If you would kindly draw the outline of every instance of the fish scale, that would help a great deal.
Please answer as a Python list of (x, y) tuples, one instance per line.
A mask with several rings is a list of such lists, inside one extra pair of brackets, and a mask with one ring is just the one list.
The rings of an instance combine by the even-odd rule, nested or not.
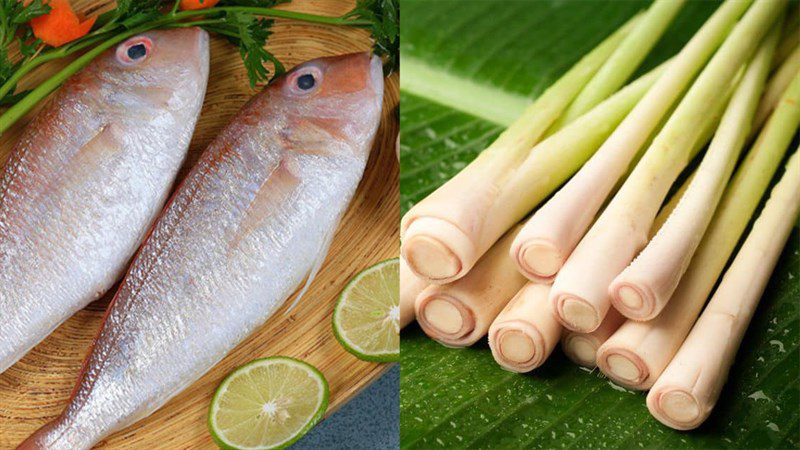
[[(133, 62), (122, 62), (114, 49), (108, 51), (66, 82), (24, 131), (0, 175), (0, 373), (8, 368), (67, 318), (107, 291), (120, 277), (164, 203), (184, 158), (201, 108), (208, 76), (209, 52), (207, 32), (197, 29), (146, 32), (142, 37), (152, 42), (154, 51)], [(117, 47), (123, 50), (132, 43), (128, 40)]]
[[(206, 372), (271, 316), (308, 276), (310, 282), (326, 254), (335, 229), (354, 194), (364, 170), (381, 115), (383, 83), (380, 59), (363, 53), (311, 60), (290, 71), (248, 102), (204, 152), (162, 214), (130, 268), (108, 312), (72, 398), (63, 414), (20, 445), (24, 449), (87, 449), (106, 436), (150, 414)], [(317, 79), (311, 92), (303, 92), (296, 83), (299, 76), (311, 72)]]

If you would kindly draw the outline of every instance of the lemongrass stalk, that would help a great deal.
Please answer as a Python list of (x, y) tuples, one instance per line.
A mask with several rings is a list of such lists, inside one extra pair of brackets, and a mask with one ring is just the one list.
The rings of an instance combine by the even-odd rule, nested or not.
[(672, 296), (692, 257), (709, 223), (733, 171), (735, 164), (748, 136), (755, 112), (769, 71), (769, 67), (780, 33), (780, 27), (775, 27), (761, 44), (732, 97), (709, 148), (698, 168), (692, 182), (678, 205), (658, 232), (631, 264), (616, 277), (608, 288), (612, 306), (628, 318), (636, 320), (649, 320), (659, 314)]
[(796, 28), (787, 35), (786, 39), (783, 40), (776, 51), (776, 55), (773, 61), (773, 69), (782, 64), (787, 60), (800, 43), (800, 32)]
[(675, 192), (671, 198), (663, 205), (656, 218), (651, 228), (648, 239), (652, 239), (666, 222), (670, 215), (677, 207), (682, 197), (688, 189), (692, 182), (696, 173), (695, 169)]
[[(690, 152), (690, 159), (694, 158), (708, 143), (716, 130), (729, 98), (734, 86), (731, 86), (726, 94), (720, 96), (709, 109), (708, 113), (702, 121), (700, 135), (693, 145)], [(550, 282), (554, 279), (555, 275), (545, 278), (531, 272), (527, 271), (528, 263), (520, 260), (523, 258), (528, 259), (533, 257), (525, 249), (524, 244), (524, 240), (520, 238), (521, 233), (526, 229), (527, 223), (517, 236), (511, 250), (510, 255), (516, 262), (518, 270), (529, 279), (536, 282), (545, 283)], [(667, 215), (662, 216), (660, 211), (651, 230), (651, 238), (664, 221), (666, 221)], [(626, 172), (611, 192), (613, 193), (617, 191), (623, 180), (627, 179), (630, 173), (633, 168), (631, 166)], [(641, 156), (638, 152), (630, 164), (635, 164)], [(677, 201), (675, 205), (670, 206), (670, 211), (676, 206)], [(685, 191), (685, 186), (681, 188)]]
[[(690, 149), (690, 159), (694, 158), (708, 143), (716, 130), (729, 99), (737, 84), (738, 77), (735, 77), (728, 89), (724, 94), (719, 96), (709, 107), (706, 116), (702, 119), (701, 126), (697, 127), (700, 134)], [(585, 334), (590, 333), (596, 329), (585, 323), (578, 322), (566, 324), (560, 316), (556, 313), (556, 317), (560, 320), (567, 330)], [(663, 209), (656, 218), (650, 232), (654, 235), (656, 224), (663, 224), (666, 220), (666, 216), (670, 211)], [(605, 316), (596, 318), (602, 324)], [(570, 305), (569, 307), (583, 307), (579, 304)], [(610, 311), (614, 308), (609, 308), (605, 315)], [(551, 295), (551, 302), (554, 300)]]
[[(565, 355), (578, 365), (592, 369), (597, 367), (597, 352), (601, 345), (607, 341), (627, 319), (615, 309), (611, 308), (606, 315), (601, 324), (596, 330), (588, 333), (582, 333), (564, 329), (561, 345)], [(693, 173), (677, 191), (666, 205), (660, 210), (649, 235), (654, 236), (665, 222), (673, 210), (677, 207), (678, 201), (688, 187), (695, 173)], [(702, 147), (705, 146), (716, 128), (719, 121), (719, 112), (707, 119), (703, 136), (696, 145), (695, 153)], [(724, 100), (720, 104), (725, 104)]]
[[(450, 267), (456, 275), (444, 278), (426, 278), (429, 282), (440, 284), (453, 281), (474, 264), (472, 260), (485, 252), (484, 247), (491, 244), (554, 190), (586, 161), (655, 81), (669, 63), (665, 63), (635, 81), (558, 132), (535, 146), (528, 158), (517, 166), (502, 187), (494, 186), (492, 194), (485, 198), (475, 198), (475, 180), (458, 175), (449, 182), (453, 193), (457, 192), (461, 199), (453, 205), (429, 203), (416, 205), (404, 218), (408, 220), (401, 252), (413, 269), (412, 260), (438, 268)], [(463, 214), (473, 214), (468, 230), (480, 238), (476, 241), (460, 231), (453, 233), (454, 222), (444, 222), (441, 218), (459, 208), (459, 204), (468, 205), (468, 200), (474, 209), (464, 209)]]
[(399, 298), (399, 325), (401, 329), (411, 323), (415, 319), (414, 304), (416, 299), (419, 295), (429, 284), (422, 279), (414, 275), (408, 267), (403, 258), (400, 258), (400, 275)]
[(622, 324), (626, 318), (614, 310), (610, 310), (599, 327), (595, 330), (589, 333), (581, 333), (565, 330), (561, 342), (562, 349), (566, 356), (578, 365), (592, 369), (596, 367), (596, 355), (599, 348)]
[(783, 34), (776, 50), (771, 69), (773, 69), (783, 63), (800, 43), (800, 13), (798, 7), (788, 13), (783, 28)]
[(701, 310), (767, 187), (800, 124), (800, 76), (797, 76), (735, 174), (726, 190), (709, 227), (674, 295), (662, 312), (655, 319), (645, 322), (627, 320), (598, 351), (598, 365), (605, 374), (618, 383), (637, 389), (649, 389), (675, 355)]
[(754, 121), (754, 129), (760, 128), (772, 112), (791, 81), (800, 70), (800, 47), (797, 47), (784, 62), (770, 79), (768, 83), (761, 103), (756, 113)]
[(401, 253), (414, 273), (433, 282), (443, 283), (455, 280), (465, 275), (480, 257), (508, 228), (496, 234), (484, 235), (482, 221), (493, 204), (497, 193), (514, 167), (527, 157), (531, 149), (618, 46), (639, 19), (635, 17), (582, 59), (560, 79), (548, 89), (507, 129), (485, 150), (463, 170), (409, 210), (401, 221)]
[(465, 347), (473, 344), (486, 334), (491, 324), (500, 312), (527, 281), (513, 269), (513, 264), (507, 257), (508, 249), (518, 228), (510, 231), (491, 248), (465, 277), (445, 285), (431, 285), (422, 291), (415, 301), (415, 310), (418, 324), (428, 336), (444, 345), (452, 347)]
[(707, 113), (708, 106), (730, 85), (731, 81), (754, 52), (755, 48), (784, 10), (787, 1), (757, 0), (735, 27), (731, 33), (703, 70), (626, 181), (572, 253), (556, 277), (551, 295), (557, 314), (566, 327), (576, 331), (588, 332), (597, 328), (610, 307), (609, 286), (647, 242), (648, 234), (659, 208), (674, 181), (689, 162), (692, 147), (701, 132), (696, 125)]
[[(694, 159), (709, 143), (716, 131), (729, 100), (735, 89), (738, 83), (734, 81), (731, 85), (726, 93), (716, 100), (714, 104), (710, 106), (707, 116), (702, 120), (701, 131), (699, 137), (693, 145), (690, 151), (690, 159)], [(650, 230), (648, 241), (652, 238), (667, 219), (669, 214), (677, 205), (676, 195), (682, 195), (688, 187), (690, 181), (694, 174), (693, 172), (686, 181), (670, 199), (660, 210)], [(637, 154), (626, 173), (618, 183), (619, 185), (612, 190), (612, 196), (627, 178), (635, 167), (639, 159), (643, 155)], [(646, 148), (650, 144), (646, 144)]]
[(569, 182), (535, 213), (525, 226), (514, 245), (512, 257), (517, 260), (520, 271), (533, 281), (545, 282), (552, 281), (566, 259), (583, 236), (608, 196), (618, 184), (631, 163), (697, 74), (720, 45), (748, 6), (750, 2), (725, 2), (708, 20), (680, 52), (656, 83), (594, 155)]
[(665, 425), (678, 430), (694, 429), (706, 420), (717, 401), (743, 337), (800, 210), (800, 153), (796, 152), (790, 159), (778, 184), (772, 189), (769, 199), (710, 301), (674, 358), (656, 382), (647, 397), (648, 408), (653, 416)]
[[(593, 331), (588, 333), (577, 332), (565, 329), (562, 334), (561, 347), (567, 357), (580, 366), (592, 369), (597, 367), (597, 352), (601, 345), (612, 336), (627, 319), (612, 307), (606, 315), (599, 327)], [(650, 234), (655, 234), (678, 203), (670, 201), (659, 213)], [(704, 137), (697, 145), (698, 149), (706, 144), (717, 124), (717, 120), (712, 119), (707, 121)], [(681, 190), (689, 186), (687, 181), (675, 195), (681, 195)]]
[(685, 0), (656, 0), (648, 9), (615, 51), (569, 106), (562, 116), (555, 123), (552, 130), (558, 130), (601, 102), (620, 88), (639, 66), (666, 30), (684, 4)]
[(667, 61), (627, 86), (567, 126), (536, 145), (529, 156), (515, 169), (511, 178), (497, 194), (497, 198), (484, 222), (485, 229), (497, 233), (508, 229), (520, 220), (573, 174), (602, 144), (654, 83), (669, 65), (672, 61)]
[(550, 285), (527, 283), (504, 308), (490, 326), (488, 340), (495, 361), (506, 370), (521, 373), (528, 372), (542, 365), (550, 355), (558, 342), (562, 328), (553, 315), (548, 300)]

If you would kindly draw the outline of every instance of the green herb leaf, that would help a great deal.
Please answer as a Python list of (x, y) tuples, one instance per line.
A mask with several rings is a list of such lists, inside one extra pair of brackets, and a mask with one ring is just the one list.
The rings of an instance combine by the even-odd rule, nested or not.
[(105, 32), (113, 30), (119, 27), (126, 29), (130, 29), (148, 22), (163, 15), (162, 10), (166, 4), (171, 2), (164, 0), (118, 0), (116, 8), (101, 15), (98, 19), (95, 26), (95, 30), (101, 32)]
[(285, 68), (275, 56), (264, 48), (269, 37), (272, 33), (271, 29), (275, 20), (258, 18), (250, 14), (238, 12), (227, 12), (223, 23), (207, 27), (210, 31), (214, 31), (224, 35), (233, 43), (239, 47), (239, 51), (245, 65), (250, 83), (253, 88), (260, 83), (269, 81), (270, 73), (266, 65), (272, 62), (274, 69), (274, 76), (279, 76), (285, 72)]
[(26, 5), (22, 1), (6, 0), (5, 3), (14, 3), (13, 10), (9, 16), (14, 24), (19, 25), (28, 23), (31, 20), (35, 18), (46, 14), (50, 12), (51, 8), (50, 6), (43, 3), (43, 0), (34, 0)]
[(400, 30), (399, 23), (399, 4), (397, 0), (358, 0), (356, 7), (343, 17), (355, 21), (366, 20), (369, 24), (360, 26), (370, 29), (374, 42), (373, 52), (384, 58), (384, 70), (387, 74), (399, 68), (399, 34)]
[[(33, 37), (32, 31), (27, 24), (30, 20), (50, 12), (51, 8), (40, 0), (33, 0), (26, 4), (18, 0), (0, 0), (0, 85), (5, 83), (21, 65), (24, 60), (30, 58), (42, 43)], [(9, 48), (16, 41), (23, 58), (16, 60), (12, 60), (9, 54)], [(0, 96), (0, 104), (10, 104), (20, 97), (10, 95)]]
[(220, 6), (239, 6), (252, 7), (271, 8), (280, 4), (284, 3), (288, 3), (292, 0), (222, 0), (217, 4)]
[(29, 58), (36, 54), (37, 50), (44, 44), (41, 40), (35, 37), (31, 28), (30, 27), (26, 27), (23, 33), (18, 40), (20, 52), (25, 58)]

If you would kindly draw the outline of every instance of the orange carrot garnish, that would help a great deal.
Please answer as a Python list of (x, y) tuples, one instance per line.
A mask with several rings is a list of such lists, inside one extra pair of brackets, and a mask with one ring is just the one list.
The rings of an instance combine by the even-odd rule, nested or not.
[(55, 47), (59, 47), (84, 36), (90, 31), (96, 20), (97, 16), (81, 21), (72, 8), (68, 0), (50, 0), (46, 3), (51, 7), (51, 11), (45, 15), (37, 17), (31, 20), (31, 25), (34, 35), (48, 45)]
[(217, 4), (219, 0), (181, 0), (180, 5), (180, 10), (193, 10), (204, 9), (212, 7)]

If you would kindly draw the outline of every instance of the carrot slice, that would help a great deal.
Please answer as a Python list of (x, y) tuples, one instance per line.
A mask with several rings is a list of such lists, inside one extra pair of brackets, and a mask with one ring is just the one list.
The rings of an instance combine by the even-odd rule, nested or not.
[(45, 43), (53, 47), (58, 47), (84, 36), (90, 31), (97, 18), (96, 16), (83, 21), (81, 21), (72, 8), (68, 0), (50, 0), (46, 3), (52, 8), (48, 14), (34, 18), (30, 22), (34, 35)]
[(219, 0), (181, 0), (180, 5), (180, 10), (193, 10), (204, 9), (212, 7), (216, 5)]

